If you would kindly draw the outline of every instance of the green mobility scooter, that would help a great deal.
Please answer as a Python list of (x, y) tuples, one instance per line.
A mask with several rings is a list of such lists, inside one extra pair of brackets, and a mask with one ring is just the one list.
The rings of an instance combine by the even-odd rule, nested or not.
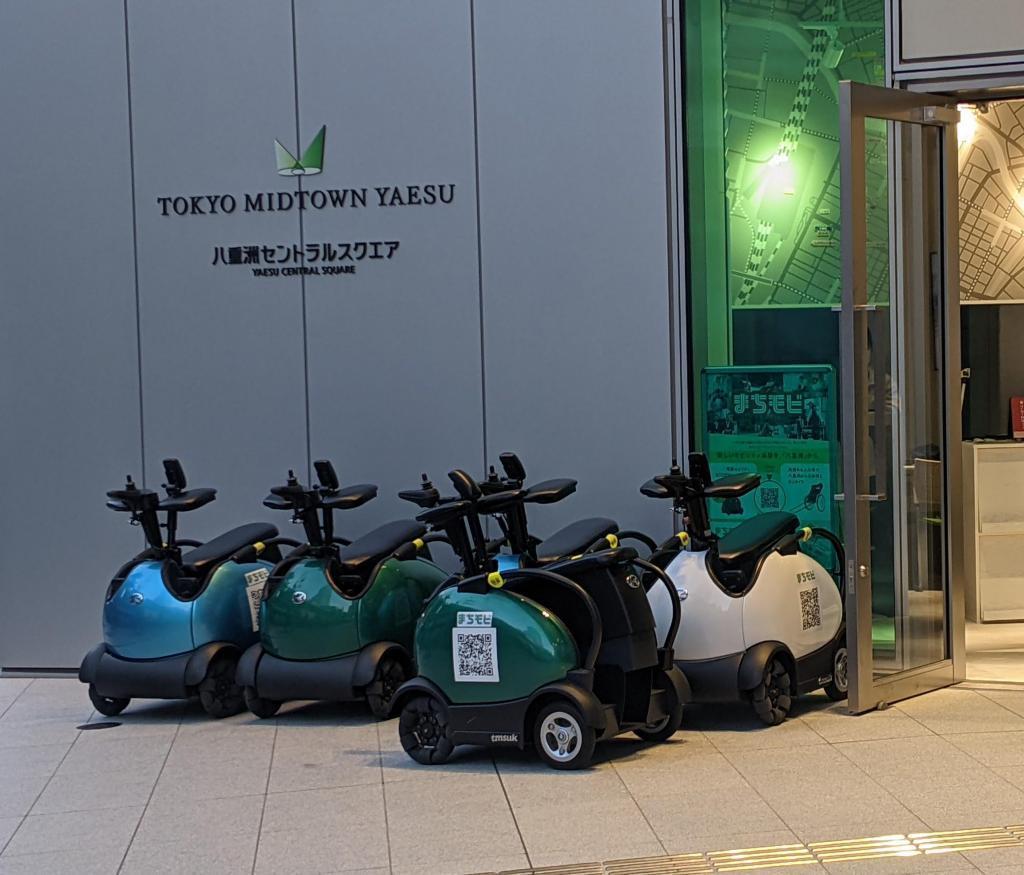
[[(656, 640), (654, 620), (639, 575), (650, 572), (668, 588), (668, 576), (627, 547), (603, 550), (541, 568), (495, 569), (482, 536), (478, 512), (484, 500), (479, 485), (462, 470), (448, 474), (459, 495), (436, 502), (416, 518), (445, 536), (464, 563), (465, 576), (454, 575), (436, 588), (416, 626), (415, 653), (419, 675), (403, 684), (394, 697), (402, 746), (417, 763), (442, 764), (459, 744), (532, 746), (547, 764), (557, 769), (580, 769), (590, 764), (596, 742), (630, 730), (650, 741), (664, 741), (678, 730), (688, 693), (685, 677), (674, 665), (672, 644), (679, 621), (678, 604), (662, 645)], [(514, 491), (487, 496), (491, 512), (522, 499)]]
[(334, 511), (357, 508), (377, 496), (377, 486), (365, 484), (341, 487), (331, 462), (318, 460), (315, 465), (319, 486), (306, 488), (290, 472), (287, 485), (274, 488), (263, 504), (274, 509), (289, 510), (304, 527), (306, 542), (273, 569), (264, 589), (260, 609), (260, 640), (244, 653), (238, 664), (237, 683), (243, 688), (246, 706), (259, 718), (272, 717), (285, 700), (366, 700), (375, 717), (388, 716), (393, 693), (413, 671), (412, 642), (415, 623), (425, 598), (449, 575), (429, 560), (425, 525), (408, 519), (387, 523), (351, 542), (334, 535)]
[(257, 605), (270, 570), (280, 557), (279, 548), (273, 541), (278, 529), (264, 522), (239, 526), (205, 543), (177, 537), (178, 514), (191, 512), (215, 500), (214, 488), (189, 489), (179, 460), (167, 458), (164, 462), (166, 496), (153, 490), (137, 488), (130, 475), (124, 488), (107, 492), (109, 509), (129, 514), (131, 523), (142, 527), (148, 547), (120, 568), (108, 585), (103, 612), (104, 641), (86, 655), (78, 672), (97, 711), (109, 717), (121, 713), (133, 698), (184, 699), (197, 694), (208, 715), (219, 718), (244, 710), (242, 692), (234, 683), (237, 659), (257, 638)]

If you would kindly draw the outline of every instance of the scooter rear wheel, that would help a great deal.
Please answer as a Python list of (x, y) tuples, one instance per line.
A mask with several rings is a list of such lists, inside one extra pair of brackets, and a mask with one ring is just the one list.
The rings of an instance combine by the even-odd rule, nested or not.
[(382, 720), (391, 716), (392, 699), (395, 693), (408, 677), (408, 673), (402, 660), (392, 655), (386, 655), (379, 662), (372, 681), (366, 688), (366, 699), (373, 716)]
[(770, 659), (765, 667), (761, 683), (751, 691), (750, 698), (755, 712), (762, 721), (769, 725), (776, 725), (785, 721), (792, 704), (792, 681), (788, 668), (777, 655)]
[(245, 707), (243, 691), (235, 682), (238, 658), (236, 654), (221, 652), (211, 661), (205, 677), (197, 687), (201, 704), (208, 715), (216, 719), (220, 719), (240, 713)]
[(836, 649), (833, 656), (832, 680), (823, 688), (828, 698), (834, 701), (845, 700), (848, 696), (848, 650), (844, 641)]
[(596, 743), (596, 731), (587, 725), (580, 711), (567, 700), (559, 700), (551, 703), (542, 708), (534, 724), (534, 745), (539, 755), (549, 767), (561, 770), (572, 770), (585, 768), (591, 763)]
[(91, 702), (96, 711), (105, 716), (111, 717), (119, 715), (130, 703), (130, 698), (118, 698), (106, 697), (99, 694), (93, 684), (89, 684), (88, 693)]
[(657, 723), (634, 731), (639, 738), (645, 741), (659, 743), (668, 740), (679, 730), (683, 719), (683, 707), (680, 703), (674, 707), (665, 718)]
[(455, 748), (447, 734), (448, 722), (441, 704), (429, 695), (421, 694), (410, 699), (403, 708), (399, 720), (399, 734), (403, 748), (410, 757), (423, 765), (431, 765), (445, 763)]
[(255, 688), (247, 685), (244, 689), (244, 699), (246, 708), (254, 715), (262, 719), (268, 719), (276, 715), (282, 703), (278, 701), (262, 698), (258, 696)]

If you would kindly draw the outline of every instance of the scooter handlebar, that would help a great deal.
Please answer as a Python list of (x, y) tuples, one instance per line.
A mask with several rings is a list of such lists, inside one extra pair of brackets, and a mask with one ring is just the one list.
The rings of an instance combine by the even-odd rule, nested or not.
[(672, 618), (664, 646), (666, 650), (673, 648), (681, 620), (681, 604), (675, 587), (670, 578), (665, 571), (656, 565), (646, 560), (635, 558), (633, 563), (653, 574), (667, 587), (672, 607)]

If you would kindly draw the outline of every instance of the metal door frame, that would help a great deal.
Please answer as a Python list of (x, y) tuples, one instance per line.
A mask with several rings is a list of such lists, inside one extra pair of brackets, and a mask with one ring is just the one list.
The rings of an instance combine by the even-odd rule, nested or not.
[[(961, 462), (959, 293), (956, 110), (948, 97), (883, 88), (844, 81), (840, 85), (841, 240), (842, 244), (843, 293), (840, 323), (844, 502), (844, 538), (847, 547), (846, 604), (849, 648), (849, 707), (855, 714), (961, 681), (966, 673), (962, 542), (963, 528)], [(867, 302), (865, 123), (867, 117), (937, 126), (942, 130), (943, 246), (944, 392), (946, 563), (946, 642), (949, 658), (875, 680), (873, 669), (869, 495), (859, 487), (869, 441), (858, 439), (865, 399), (859, 398), (857, 376), (868, 363), (867, 322), (871, 311)], [(897, 185), (890, 185), (890, 246), (891, 282), (902, 276), (901, 250), (903, 225), (897, 213)], [(899, 473), (893, 470), (894, 492), (900, 486)], [(904, 584), (897, 576), (896, 587)]]

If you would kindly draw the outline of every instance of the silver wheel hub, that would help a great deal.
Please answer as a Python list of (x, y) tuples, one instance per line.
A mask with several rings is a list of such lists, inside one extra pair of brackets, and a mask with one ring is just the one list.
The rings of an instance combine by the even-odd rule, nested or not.
[(834, 682), (836, 687), (841, 691), (846, 691), (848, 687), (848, 651), (844, 646), (836, 652), (834, 668)]
[(582, 730), (575, 717), (565, 712), (558, 711), (548, 715), (544, 722), (540, 740), (545, 749), (545, 753), (552, 759), (561, 762), (568, 762), (575, 758), (581, 748)]

